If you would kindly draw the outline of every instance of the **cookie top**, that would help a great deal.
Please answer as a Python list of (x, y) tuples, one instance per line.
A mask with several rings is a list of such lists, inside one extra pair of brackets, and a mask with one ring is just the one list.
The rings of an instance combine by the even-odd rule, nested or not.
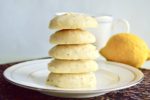
[(97, 70), (98, 68), (98, 63), (97, 65), (96, 61), (92, 60), (63, 60), (55, 59), (51, 61), (48, 65), (49, 72), (50, 71), (54, 73), (84, 73), (93, 72)]
[(98, 51), (97, 51), (95, 46), (91, 44), (83, 44), (77, 45), (77, 44), (75, 45), (57, 45), (54, 47), (49, 51), (49, 55), (53, 57), (53, 58), (60, 59), (72, 60), (87, 59), (95, 59), (99, 57), (99, 55)]
[(62, 29), (64, 30), (60, 30), (51, 35), (50, 39), (50, 43), (57, 44), (83, 44), (94, 43), (96, 40), (94, 35), (87, 31), (79, 29)]
[(54, 29), (60, 29), (58, 30), (63, 29), (78, 29), (78, 28), (82, 29), (89, 28), (93, 28), (97, 26), (98, 24), (95, 18), (92, 17), (84, 14), (78, 13), (74, 13), (70, 12), (72, 13), (67, 13), (60, 15), (55, 16), (50, 22), (49, 24), (49, 28)]

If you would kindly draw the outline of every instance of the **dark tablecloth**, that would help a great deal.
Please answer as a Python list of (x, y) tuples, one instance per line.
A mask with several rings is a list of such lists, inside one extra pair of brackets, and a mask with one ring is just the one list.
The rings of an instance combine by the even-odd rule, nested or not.
[(16, 86), (12, 84), (11, 84), (4, 79), (3, 75), (3, 71), (8, 67), (14, 64), (7, 64), (5, 65), (0, 65), (0, 100), (150, 100), (150, 70), (142, 70), (145, 76), (144, 80), (139, 84), (130, 88), (118, 91), (111, 92), (106, 94), (105, 95), (91, 98), (81, 99), (61, 98), (51, 96), (49, 96), (39, 93), (40, 92), (30, 90)]

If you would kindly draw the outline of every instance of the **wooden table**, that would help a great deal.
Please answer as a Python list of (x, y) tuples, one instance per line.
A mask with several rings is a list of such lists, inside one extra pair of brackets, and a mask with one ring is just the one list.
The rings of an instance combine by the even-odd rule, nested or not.
[(0, 100), (150, 100), (150, 70), (142, 70), (145, 76), (144, 80), (139, 84), (130, 88), (118, 91), (115, 91), (110, 93), (104, 94), (106, 95), (91, 98), (81, 99), (61, 98), (50, 96), (45, 95), (40, 93), (39, 92), (30, 90), (16, 86), (12, 84), (11, 84), (4, 79), (3, 75), (3, 71), (8, 67), (14, 64), (7, 64), (5, 65), (0, 65)]

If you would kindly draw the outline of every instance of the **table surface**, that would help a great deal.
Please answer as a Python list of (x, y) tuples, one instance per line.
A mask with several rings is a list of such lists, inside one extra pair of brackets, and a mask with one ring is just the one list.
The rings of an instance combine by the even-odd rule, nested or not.
[(0, 100), (150, 100), (150, 70), (142, 70), (145, 76), (143, 81), (139, 84), (130, 88), (122, 90), (111, 92), (101, 96), (89, 98), (83, 99), (77, 99), (65, 98), (61, 98), (50, 96), (45, 95), (40, 93), (36, 91), (30, 90), (16, 86), (12, 84), (11, 84), (4, 79), (3, 75), (3, 71), (10, 66), (14, 64), (7, 64), (5, 65), (0, 65)]

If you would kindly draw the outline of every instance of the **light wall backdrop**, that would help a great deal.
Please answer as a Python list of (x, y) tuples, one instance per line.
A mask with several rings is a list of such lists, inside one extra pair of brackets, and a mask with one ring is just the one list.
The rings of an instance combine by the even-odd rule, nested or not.
[(128, 20), (130, 24), (131, 28), (131, 32), (136, 34), (143, 38), (147, 43), (150, 48), (150, 0), (0, 0), (0, 63), (4, 63), (24, 60), (36, 58), (47, 57), (48, 55), (48, 50), (53, 46), (48, 43), (49, 35), (53, 32), (48, 29), (48, 24), (50, 19), (58, 12), (80, 12), (89, 14), (94, 16), (107, 15), (111, 15), (115, 18), (124, 18)]

